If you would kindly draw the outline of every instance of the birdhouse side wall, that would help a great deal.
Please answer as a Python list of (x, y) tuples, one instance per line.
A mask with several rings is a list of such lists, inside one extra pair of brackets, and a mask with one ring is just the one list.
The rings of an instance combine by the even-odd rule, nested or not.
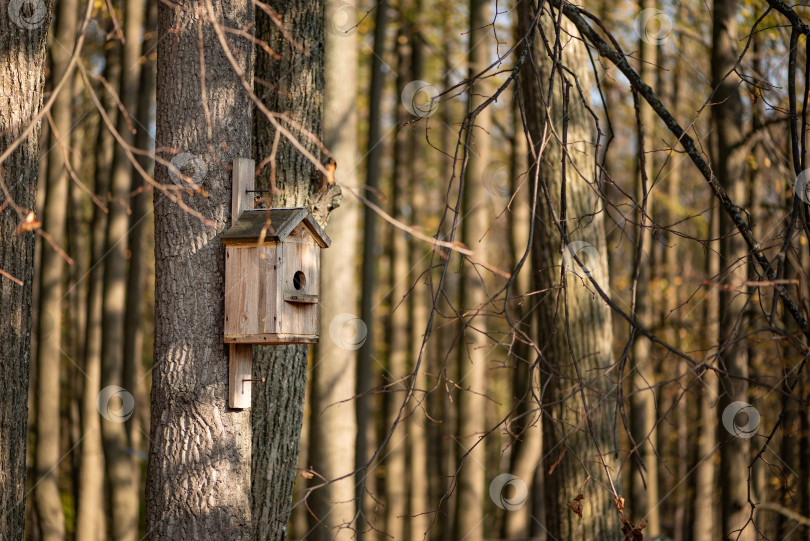
[(226, 246), (225, 339), (280, 332), (276, 329), (277, 283), (280, 249), (276, 243), (270, 243), (260, 246)]

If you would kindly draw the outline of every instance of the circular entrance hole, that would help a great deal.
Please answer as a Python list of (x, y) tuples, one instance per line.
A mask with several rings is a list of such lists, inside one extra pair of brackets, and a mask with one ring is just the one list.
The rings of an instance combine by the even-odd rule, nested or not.
[(293, 277), (293, 285), (296, 290), (301, 290), (306, 284), (306, 279), (304, 273), (301, 271), (296, 271)]

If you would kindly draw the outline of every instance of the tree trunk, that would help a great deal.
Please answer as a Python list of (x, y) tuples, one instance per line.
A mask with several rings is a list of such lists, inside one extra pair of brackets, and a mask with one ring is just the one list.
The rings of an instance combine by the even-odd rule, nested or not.
[[(527, 341), (527, 337), (531, 336), (533, 305), (532, 297), (526, 296), (531, 290), (531, 259), (527, 258), (515, 279), (510, 294), (510, 312), (513, 323), (516, 327), (511, 345), (511, 356), (514, 360), (512, 383), (512, 398), (515, 409), (515, 418), (510, 425), (510, 432), (514, 434), (510, 457), (511, 473), (529, 486), (531, 495), (542, 495), (542, 491), (531, 485), (542, 456), (542, 421), (534, 395), (540, 389), (538, 371), (532, 366), (535, 356)], [(509, 223), (511, 269), (515, 269), (525, 253), (529, 244), (529, 227), (531, 222), (530, 183), (527, 174), (527, 160), (528, 150), (515, 94), (512, 117), (513, 131), (512, 152), (510, 170), (512, 200), (510, 204)], [(533, 523), (532, 516), (543, 524), (541, 501), (527, 501), (525, 505), (505, 513), (503, 536), (509, 539), (530, 537)], [(514, 91), (519, 92), (516, 84)]]
[[(306, 383), (308, 347), (304, 344), (278, 347), (254, 347), (253, 364), (254, 377), (266, 377), (266, 383), (253, 386), (251, 421), (253, 429), (252, 484), (252, 506), (255, 539), (275, 541), (285, 538), (296, 472)], [(256, 92), (271, 112), (288, 114), (292, 121), (281, 119), (308, 151), (318, 155), (317, 144), (293, 126), (300, 126), (316, 136), (321, 135), (324, 82), (324, 3), (320, 0), (273, 1), (267, 4), (280, 15), (284, 33), (261, 9), (257, 9), (256, 36), (280, 55), (279, 60), (267, 55), (260, 47), (257, 51), (256, 74)], [(339, 188), (333, 187), (324, 194), (310, 180), (314, 165), (282, 135), (275, 155), (276, 175), (271, 205), (275, 207), (307, 206), (324, 226), (329, 213), (339, 202)], [(272, 154), (275, 130), (264, 114), (256, 114), (254, 155), (258, 165)], [(261, 171), (258, 182), (266, 188), (270, 185), (270, 164)], [(321, 328), (321, 340), (325, 339), (328, 329)]]
[[(125, 423), (135, 407), (133, 396), (134, 389), (123, 387), (124, 322), (126, 309), (127, 263), (131, 179), (133, 171), (120, 141), (115, 147), (113, 167), (109, 192), (111, 196), (105, 243), (105, 263), (102, 311), (102, 360), (101, 383), (102, 389), (120, 388), (115, 394), (121, 393), (123, 415), (102, 415), (101, 425), (111, 513), (109, 526), (110, 536), (114, 541), (136, 541), (138, 534), (139, 493), (137, 476)], [(119, 113), (116, 129), (125, 145), (131, 145), (135, 137), (129, 127), (137, 108), (140, 72), (141, 35), (143, 28), (144, 0), (126, 0), (124, 10), (124, 42), (121, 48), (119, 94), (124, 111)]]
[[(321, 254), (321, 339), (316, 348), (315, 360), (312, 372), (309, 445), (309, 464), (325, 479), (331, 481), (341, 477), (345, 478), (317, 489), (311, 495), (309, 500), (314, 522), (309, 538), (324, 541), (331, 539), (340, 541), (354, 539), (353, 525), (355, 513), (354, 455), (357, 432), (354, 396), (356, 387), (356, 351), (365, 341), (367, 328), (365, 322), (356, 316), (359, 308), (359, 290), (355, 267), (358, 254), (360, 204), (353, 196), (344, 201), (341, 210), (334, 215), (327, 230), (334, 243)], [(327, 0), (325, 39), (324, 141), (338, 163), (336, 177), (340, 183), (353, 188), (357, 183), (357, 116), (358, 36), (351, 16), (344, 27), (337, 24), (342, 16), (356, 13), (355, 4), (336, 0)], [(320, 485), (324, 479), (314, 478), (311, 484)]]
[[(28, 212), (34, 210), (39, 170), (40, 123), (0, 165), (0, 209), (0, 271), (0, 309), (4, 315), (0, 320), (0, 354), (4, 374), (0, 381), (0, 470), (0, 530), (8, 539), (22, 539), (24, 534), (28, 405), (27, 397), (29, 378), (34, 264), (34, 232), (17, 233), (17, 229)], [(9, 0), (0, 0), (0, 94), (4, 101), (4, 114), (0, 116), (0, 154), (4, 153), (39, 113), (43, 97), (46, 39), (53, 2), (39, 3), (44, 9), (40, 25), (28, 24), (16, 14), (9, 14)], [(12, 199), (19, 208), (19, 212), (9, 204)]]
[[(410, 361), (408, 369), (412, 373), (420, 356), (421, 362), (409, 408), (411, 412), (407, 420), (408, 464), (410, 483), (408, 496), (409, 536), (412, 541), (422, 541), (430, 538), (429, 532), (433, 519), (431, 503), (429, 499), (429, 487), (427, 433), (428, 418), (426, 414), (428, 379), (427, 375), (429, 356), (422, 348), (423, 340), (429, 318), (430, 292), (423, 275), (427, 261), (424, 241), (411, 237), (409, 244), (408, 312), (410, 339)], [(409, 194), (410, 222), (416, 226), (422, 226), (428, 217), (426, 190), (426, 173), (424, 165), (424, 131), (417, 129), (408, 130), (408, 176), (407, 183)], [(409, 32), (411, 56), (410, 77), (412, 81), (423, 80), (424, 49), (422, 1), (416, 0), (413, 4), (413, 26)]]
[[(722, 418), (727, 409), (734, 402), (748, 403), (748, 360), (744, 337), (747, 332), (744, 311), (748, 299), (744, 284), (747, 279), (746, 265), (737, 263), (745, 260), (747, 249), (743, 240), (734, 234), (734, 224), (725, 212), (720, 215), (720, 253), (727, 271), (724, 286), (720, 292), (719, 335), (720, 398), (717, 410), (721, 448), (720, 475), (719, 479), (722, 495), (722, 533), (725, 539), (744, 541), (755, 539), (754, 523), (746, 524), (751, 514), (748, 497), (749, 438), (732, 435)], [(725, 76), (735, 65), (737, 57), (737, 26), (738, 4), (736, 0), (715, 0), (713, 13), (712, 86), (715, 90), (711, 112), (715, 138), (713, 168), (720, 182), (734, 201), (745, 201), (745, 183), (742, 175), (745, 156), (740, 147), (743, 140), (742, 127), (743, 111), (738, 86), (740, 80), (735, 71)], [(735, 426), (746, 426), (749, 420), (731, 416)]]
[[(655, 372), (649, 339), (636, 333), (631, 357), (633, 374), (630, 399), (631, 407), (631, 432), (636, 447), (632, 463), (630, 513), (637, 521), (645, 518), (648, 522), (643, 534), (652, 538), (658, 537), (660, 529), (660, 511), (658, 489), (658, 458), (654, 446), (657, 442), (657, 414), (655, 390)], [(637, 231), (643, 248), (638, 261), (639, 270), (636, 293), (635, 318), (646, 329), (652, 328), (653, 322), (650, 283), (652, 275), (650, 264), (654, 250), (649, 217), (641, 215), (641, 209), (651, 215), (653, 198), (647, 196), (651, 193), (655, 174), (652, 157), (653, 153), (645, 155), (645, 170), (641, 172), (639, 158), (636, 180), (637, 223), (641, 224)], [(646, 81), (651, 79), (655, 64), (655, 43), (646, 38), (647, 34), (644, 30), (639, 40), (639, 74)], [(645, 148), (638, 150), (646, 152), (655, 141), (652, 109), (645, 103), (640, 103), (640, 121), (645, 143)], [(639, 10), (655, 9), (655, 0), (639, 0)], [(642, 173), (646, 178), (646, 182), (642, 184)]]
[[(159, 4), (156, 149), (176, 148), (197, 158), (179, 163), (183, 173), (208, 192), (206, 196), (177, 191), (191, 207), (216, 224), (211, 227), (182, 210), (163, 193), (155, 197), (155, 258), (156, 270), (154, 370), (152, 376), (151, 442), (146, 490), (147, 539), (173, 539), (249, 540), (251, 529), (250, 486), (251, 429), (249, 412), (227, 409), (228, 367), (227, 349), (223, 343), (224, 315), (224, 249), (217, 238), (231, 219), (232, 158), (250, 156), (251, 104), (206, 15), (212, 0), (187, 2), (182, 10)], [(242, 0), (214, 5), (216, 20), (230, 27), (244, 28), (253, 22), (252, 3)], [(253, 44), (232, 34), (228, 39), (230, 52), (252, 85)], [(181, 176), (162, 165), (156, 168), (156, 180), (166, 186), (187, 185)], [(204, 60), (206, 92), (202, 93), (200, 63)], [(222, 140), (231, 154), (213, 152)], [(216, 139), (206, 137), (209, 129)]]
[[(542, 182), (538, 189), (532, 257), (535, 274), (534, 291), (550, 291), (539, 302), (536, 342), (543, 353), (540, 363), (545, 381), (543, 434), (546, 510), (546, 525), (550, 538), (592, 540), (617, 538), (621, 535), (617, 511), (612, 499), (615, 493), (622, 494), (613, 475), (619, 470), (615, 457), (613, 423), (615, 380), (606, 370), (611, 364), (612, 316), (609, 308), (593, 290), (589, 275), (604, 289), (608, 283), (604, 218), (599, 188), (594, 179), (594, 136), (591, 122), (575, 88), (571, 88), (569, 76), (557, 69), (547, 110), (545, 104), (552, 64), (536, 33), (532, 45), (535, 64), (526, 61), (521, 79), (527, 121), (534, 148), (530, 148), (530, 179), (534, 188), (539, 166)], [(576, 72), (581, 88), (591, 88), (587, 53), (581, 41), (565, 39), (564, 35), (577, 33), (563, 20), (561, 63)], [(526, 35), (528, 25), (535, 15), (529, 5), (520, 5), (521, 35)], [(540, 21), (546, 40), (555, 40), (555, 29), (549, 13), (544, 13)], [(542, 148), (544, 128), (554, 128), (542, 157), (532, 157)], [(566, 248), (554, 219), (561, 220), (571, 243)], [(575, 252), (588, 271), (580, 267), (570, 252)], [(562, 208), (561, 191), (565, 187), (566, 205)], [(566, 107), (566, 95), (570, 89), (570, 101)], [(581, 506), (582, 518), (575, 512)]]
[[(385, 403), (385, 430), (395, 422), (405, 396), (408, 352), (408, 246), (406, 236), (398, 228), (388, 228), (388, 245), (391, 251), (390, 268), (390, 301), (391, 311), (386, 340), (388, 347), (386, 378), (387, 391), (384, 395)], [(392, 480), (407, 479), (407, 432), (402, 423), (394, 432), (383, 455), (385, 476), (384, 485), (384, 532), (391, 539), (406, 539), (406, 535), (409, 485), (404, 482), (392, 482)], [(396, 220), (403, 221), (407, 199), (406, 184), (409, 170), (408, 135), (405, 130), (399, 130), (394, 140), (394, 169), (392, 177), (391, 214)], [(397, 95), (401, 95), (410, 78), (411, 43), (407, 38), (409, 30), (406, 18), (401, 14), (396, 42), (397, 52)], [(409, 119), (404, 108), (396, 107), (396, 125), (401, 125)]]
[[(105, 241), (107, 226), (107, 212), (94, 205), (90, 230), (91, 254), (90, 271), (88, 275), (87, 318), (84, 365), (85, 376), (82, 403), (82, 420), (85, 437), (81, 443), (81, 457), (78, 493), (76, 536), (77, 541), (100, 541), (106, 538), (106, 519), (104, 494), (105, 466), (101, 430), (101, 419), (97, 401), (101, 387), (102, 341), (102, 311)], [(95, 182), (94, 191), (107, 203), (115, 145), (114, 137), (103, 123), (99, 123), (95, 149)], [(104, 78), (116, 89), (120, 68), (118, 47), (108, 47), (106, 51)], [(117, 113), (117, 107), (109, 91), (98, 91), (103, 110), (113, 119)]]
[[(355, 466), (357, 470), (356, 491), (357, 504), (362, 512), (357, 521), (358, 541), (363, 541), (365, 518), (371, 506), (365, 505), (366, 497), (363, 487), (368, 472), (363, 468), (369, 457), (369, 428), (374, 426), (369, 421), (369, 398), (361, 395), (371, 389), (372, 359), (374, 348), (374, 324), (375, 290), (379, 241), (377, 237), (376, 214), (369, 206), (363, 206), (363, 242), (361, 318), (367, 328), (367, 338), (358, 351), (356, 398), (357, 426), (357, 441), (355, 453)], [(368, 149), (366, 163), (366, 181), (363, 196), (378, 204), (376, 191), (381, 173), (380, 162), (385, 148), (381, 127), (381, 110), (384, 85), (383, 60), (386, 49), (386, 30), (388, 25), (387, 6), (380, 4), (374, 14), (374, 36), (369, 95), (368, 124)]]
[[(46, 541), (63, 539), (65, 534), (64, 517), (59, 489), (59, 463), (62, 455), (60, 445), (60, 415), (61, 310), (64, 257), (43, 241), (40, 264), (41, 280), (37, 342), (38, 365), (36, 422), (35, 483), (34, 496), (42, 537)], [(68, 179), (64, 166), (64, 152), (69, 152), (72, 117), (72, 85), (66, 84), (57, 97), (52, 109), (51, 146), (54, 150), (49, 154), (45, 202), (43, 210), (43, 228), (52, 238), (52, 243), (64, 247), (68, 188)], [(77, 20), (77, 4), (75, 0), (68, 0), (59, 3), (54, 38), (61, 45), (51, 47), (51, 74), (54, 88), (66, 72), (75, 39)]]
[[(132, 463), (132, 489), (138, 509), (135, 513), (136, 529), (141, 520), (139, 511), (143, 490), (143, 483), (141, 475), (141, 453), (144, 449), (143, 434), (149, 434), (149, 403), (142, 364), (143, 336), (144, 293), (147, 275), (151, 273), (149, 256), (146, 248), (148, 217), (151, 212), (153, 191), (147, 188), (144, 179), (134, 168), (130, 168), (131, 212), (129, 219), (129, 264), (127, 280), (124, 332), (122, 386), (130, 391), (134, 397), (135, 413), (126, 423), (127, 437), (131, 451), (129, 458)], [(157, 35), (158, 0), (146, 0), (147, 16), (144, 27), (144, 37), (141, 47), (141, 71), (138, 83), (135, 146), (141, 150), (154, 151), (154, 142), (150, 129), (153, 105), (155, 100), (156, 68), (154, 61), (149, 59), (154, 53)], [(154, 176), (154, 159), (149, 156), (137, 156), (138, 161), (143, 169)]]
[[(459, 412), (458, 435), (463, 464), (459, 473), (455, 521), (455, 536), (458, 541), (482, 541), (484, 537), (484, 508), (486, 497), (485, 445), (482, 439), (486, 430), (487, 384), (487, 359), (490, 346), (486, 334), (486, 318), (474, 316), (486, 307), (489, 299), (480, 273), (469, 260), (462, 261), (459, 294), (459, 305), (464, 312), (472, 314), (466, 321), (462, 340), (458, 347), (458, 382), (462, 389), (459, 398)], [(486, 258), (486, 237), (490, 223), (488, 199), (485, 187), (481, 180), (490, 159), (489, 133), (491, 128), (491, 110), (485, 107), (467, 128), (466, 138), (468, 158), (461, 209), (462, 242), (473, 250), (482, 261)], [(487, 68), (490, 62), (490, 43), (492, 34), (490, 2), (486, 0), (471, 0), (469, 24), (469, 67), (468, 77), (472, 78)], [(469, 91), (468, 112), (472, 112), (488, 95), (489, 86), (486, 78), (475, 80)]]

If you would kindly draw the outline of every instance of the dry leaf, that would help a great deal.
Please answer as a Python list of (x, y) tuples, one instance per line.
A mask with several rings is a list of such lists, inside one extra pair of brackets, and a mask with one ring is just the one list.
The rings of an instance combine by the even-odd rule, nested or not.
[(303, 469), (300, 474), (302, 478), (308, 479), (312, 479), (314, 476), (314, 472), (310, 469)]
[(581, 503), (584, 499), (584, 496), (582, 494), (578, 494), (573, 501), (566, 504), (571, 510), (581, 518), (582, 518), (583, 504)]

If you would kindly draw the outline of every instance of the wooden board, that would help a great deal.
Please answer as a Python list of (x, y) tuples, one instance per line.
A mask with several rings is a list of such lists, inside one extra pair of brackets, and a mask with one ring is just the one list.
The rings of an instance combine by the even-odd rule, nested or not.
[(277, 245), (269, 244), (258, 247), (226, 246), (226, 271), (225, 322), (224, 333), (226, 338), (231, 335), (259, 334), (276, 332), (277, 291), (276, 284), (279, 263)]
[(268, 345), (291, 344), (310, 344), (318, 343), (319, 339), (318, 335), (303, 335), (283, 334), (268, 333), (259, 335), (231, 335), (225, 337), (225, 342), (232, 344), (259, 344)]
[(248, 345), (234, 343), (230, 345), (229, 374), (229, 407), (237, 409), (243, 409), (250, 408), (251, 404), (251, 382), (246, 380), (252, 379), (252, 346)]

